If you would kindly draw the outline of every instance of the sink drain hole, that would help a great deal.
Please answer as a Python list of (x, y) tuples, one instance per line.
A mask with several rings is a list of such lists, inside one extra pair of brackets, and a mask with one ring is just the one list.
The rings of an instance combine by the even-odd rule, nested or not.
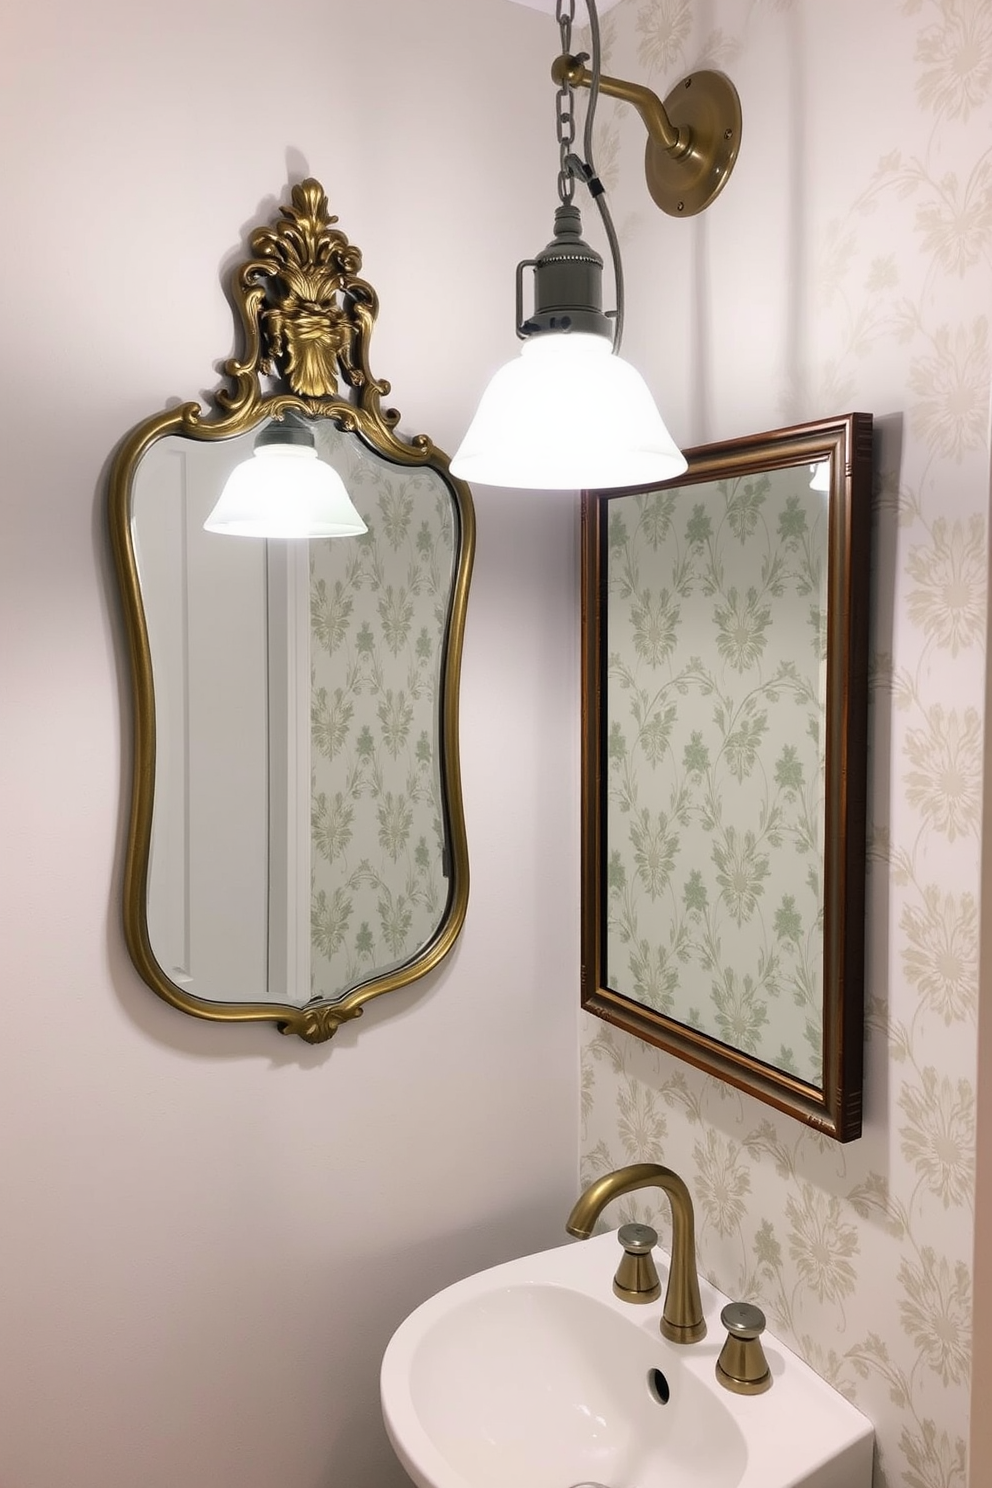
[(649, 1371), (647, 1379), (649, 1392), (656, 1402), (662, 1405), (667, 1405), (670, 1398), (670, 1388), (666, 1377), (660, 1369), (655, 1368)]

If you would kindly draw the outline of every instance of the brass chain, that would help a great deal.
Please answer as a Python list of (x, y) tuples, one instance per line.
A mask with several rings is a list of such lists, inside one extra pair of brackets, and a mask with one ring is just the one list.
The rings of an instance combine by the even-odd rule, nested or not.
[[(556, 133), (559, 144), (560, 160), (558, 176), (558, 194), (562, 205), (570, 205), (574, 195), (574, 177), (569, 165), (569, 158), (575, 138), (574, 92), (571, 84), (566, 80), (559, 86), (556, 96)], [(575, 12), (575, 0), (556, 0), (556, 16), (560, 31), (561, 55), (571, 56), (571, 35)]]

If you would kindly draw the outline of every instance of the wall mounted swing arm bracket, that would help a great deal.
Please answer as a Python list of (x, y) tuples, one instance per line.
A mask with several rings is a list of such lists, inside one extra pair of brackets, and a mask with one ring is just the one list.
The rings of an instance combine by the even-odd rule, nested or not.
[[(632, 104), (641, 115), (650, 137), (662, 148), (678, 156), (686, 153), (691, 143), (689, 132), (673, 126), (662, 102), (656, 94), (645, 86), (601, 74), (599, 84), (601, 93)], [(567, 84), (573, 87), (590, 87), (593, 74), (584, 64), (580, 56), (561, 55), (552, 64), (552, 79), (559, 87)]]
[[(682, 79), (663, 102), (649, 87), (603, 75), (598, 79), (601, 93), (632, 105), (642, 118), (648, 133), (645, 164), (648, 188), (656, 204), (671, 216), (692, 216), (712, 203), (732, 172), (741, 143), (741, 101), (733, 84), (723, 73), (701, 70)], [(593, 75), (579, 56), (561, 55), (552, 64), (551, 75), (557, 86), (590, 87)]]

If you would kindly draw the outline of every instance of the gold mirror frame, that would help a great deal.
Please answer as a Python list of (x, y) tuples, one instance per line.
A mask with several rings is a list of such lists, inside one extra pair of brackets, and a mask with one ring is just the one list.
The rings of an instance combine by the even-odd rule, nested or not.
[[(373, 286), (360, 277), (361, 253), (336, 226), (321, 184), (310, 178), (292, 188), (291, 199), (274, 225), (257, 229), (250, 238), (251, 257), (234, 267), (230, 289), (240, 323), (241, 354), (224, 363), (223, 373), (234, 385), (214, 392), (215, 414), (192, 401), (143, 421), (125, 438), (114, 456), (109, 479), (109, 531), (123, 605), (133, 692), (133, 773), (123, 892), (124, 933), (131, 958), (146, 983), (171, 1006), (196, 1017), (221, 1022), (269, 1021), (315, 1045), (332, 1037), (341, 1024), (359, 1017), (366, 1002), (424, 976), (447, 956), (463, 925), (468, 902), (469, 870), (459, 768), (458, 697), (466, 605), (474, 553), (475, 523), (469, 486), (450, 475), (447, 458), (425, 434), (406, 439), (395, 432), (400, 413), (381, 404), (391, 385), (371, 375), (368, 344), (379, 307)], [(166, 975), (152, 951), (147, 922), (147, 896), (155, 788), (156, 750), (155, 696), (149, 640), (132, 531), (132, 498), (138, 463), (155, 442), (173, 433), (195, 440), (218, 441), (244, 434), (289, 410), (332, 420), (340, 431), (356, 434), (376, 453), (394, 464), (434, 469), (450, 491), (455, 515), (455, 559), (440, 682), (438, 741), (449, 884), (446, 908), (432, 937), (409, 961), (348, 991), (340, 1000), (321, 999), (299, 1006), (277, 1003), (212, 1002), (184, 990)]]
[[(872, 416), (855, 414), (690, 450), (686, 475), (661, 485), (582, 495), (582, 1007), (844, 1143), (860, 1136), (862, 1123), (865, 857), (870, 520), (872, 481)], [(617, 991), (609, 985), (606, 960), (609, 889), (607, 876), (608, 708), (607, 704), (609, 515), (611, 500), (755, 474), (827, 459), (830, 468), (826, 540), (826, 687), (822, 907), (822, 1081), (816, 1086)]]

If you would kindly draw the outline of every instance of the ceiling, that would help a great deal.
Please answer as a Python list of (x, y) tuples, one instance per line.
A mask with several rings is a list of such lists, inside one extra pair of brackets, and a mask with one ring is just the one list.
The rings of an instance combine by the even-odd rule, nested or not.
[[(512, 3), (520, 4), (552, 16), (556, 14), (556, 0), (512, 0)], [(618, 4), (620, 0), (599, 0), (598, 9), (600, 15), (604, 14)], [(576, 22), (580, 25), (584, 24), (587, 18), (584, 12), (584, 0), (579, 0), (576, 11)]]

